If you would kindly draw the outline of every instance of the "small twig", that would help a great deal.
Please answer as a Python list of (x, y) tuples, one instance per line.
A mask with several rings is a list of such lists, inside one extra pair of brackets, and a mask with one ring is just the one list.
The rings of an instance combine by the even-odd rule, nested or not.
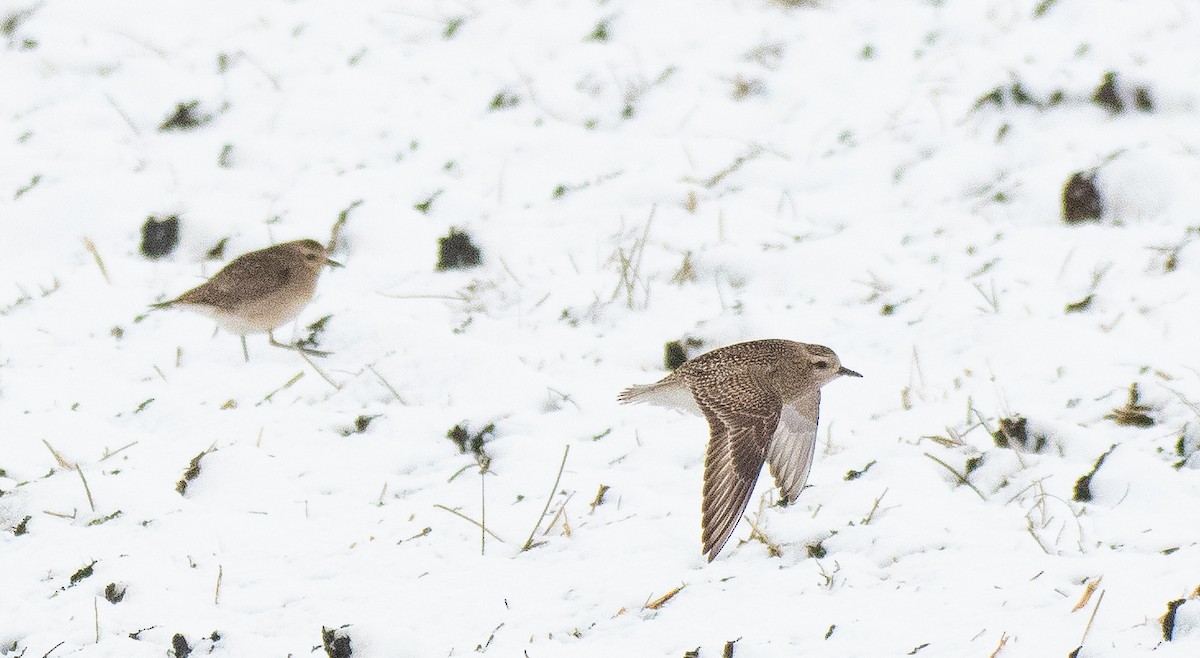
[(118, 105), (113, 97), (109, 94), (105, 94), (105, 97), (111, 105), (127, 124), (135, 135), (140, 137), (142, 134), (138, 127), (127, 113)]
[(1002, 636), (997, 647), (992, 653), (989, 658), (996, 658), (1004, 647), (1008, 641), (1008, 637), (1006, 633), (1002, 633)]
[(885, 496), (889, 489), (885, 488), (881, 495), (875, 499), (874, 503), (869, 513), (862, 521), (861, 525), (866, 525), (870, 523), (873, 518), (874, 514), (878, 511), (880, 503)]
[(958, 479), (959, 483), (967, 486), (979, 496), (982, 500), (986, 501), (987, 499), (982, 492), (971, 483), (967, 478), (945, 462), (929, 453), (923, 453), (924, 455), (937, 463), (953, 474)]
[(63, 641), (53, 647), (42, 656), (42, 658), (46, 658), (58, 648), (66, 643)]
[(559, 483), (568, 457), (570, 445), (568, 443), (565, 447), (564, 452), (552, 490), (541, 513), (538, 517), (535, 525), (528, 538), (520, 550), (523, 552), (530, 549), (533, 545), (533, 539), (539, 529), (541, 522), (548, 510), (555, 494), (558, 490)]
[(98, 644), (100, 640), (100, 632), (98, 610), (98, 598), (93, 595), (94, 619), (95, 643)]
[(269, 393), (259, 402), (255, 406), (260, 406), (266, 402), (270, 402), (276, 394), (290, 387), (306, 375), (304, 371), (300, 371), (284, 384), (280, 387)]
[(297, 350), (297, 352), (319, 375), (337, 391), (341, 391), (341, 386), (333, 381), (324, 371), (311, 360), (304, 350)]
[(686, 584), (682, 584), (668, 592), (661, 597), (644, 605), (644, 609), (657, 610), (659, 609), (686, 587)]
[(103, 261), (93, 241), (89, 238), (85, 237), (83, 240), (85, 246), (92, 255), (96, 263), (99, 268), (106, 283), (110, 285), (112, 283)]
[(373, 365), (368, 365), (367, 367), (387, 390), (391, 393), (400, 404), (407, 405), (407, 404), (402, 398), (394, 387), (375, 369)]
[(486, 528), (483, 524), (465, 515), (458, 511), (440, 504), (434, 504), (434, 507), (447, 511), (481, 528), (485, 532), (502, 543), (506, 542), (491, 530)]
[(81, 468), (76, 464), (75, 469), (82, 481), (86, 496), (92, 511), (94, 514), (96, 511), (96, 507), (86, 479)]
[(1088, 622), (1084, 630), (1083, 636), (1081, 638), (1079, 647), (1082, 647), (1093, 624), (1095, 617), (1104, 597), (1106, 590), (1101, 590)]
[(339, 213), (338, 218), (331, 229), (330, 239), (327, 246), (328, 250), (333, 251), (337, 246), (338, 237), (351, 212), (363, 203), (363, 199), (357, 199)]
[(106, 447), (104, 455), (97, 461), (104, 461), (108, 459), (137, 444), (139, 441), (134, 441), (114, 451), (109, 452)]
[(222, 582), (223, 576), (223, 565), (219, 564), (218, 569), (214, 594), (214, 605), (219, 605), (219, 600), (220, 590)]
[(481, 556), (486, 555), (486, 496), (485, 492), (486, 470), (480, 468), (481, 488), (481, 517), (480, 521), (481, 537)]
[(75, 464), (66, 460), (47, 440), (43, 439), (42, 442), (47, 447), (54, 457), (59, 466), (64, 469), (73, 470), (77, 467)]
[(565, 507), (575, 495), (572, 492), (568, 497), (559, 507), (551, 521), (543, 532), (541, 536), (547, 536), (557, 523), (560, 517), (564, 517), (564, 531), (566, 536), (570, 536), (569, 522), (565, 518)]
[(596, 495), (590, 506), (590, 510), (589, 514), (593, 514), (597, 506), (603, 504), (605, 496), (610, 487), (604, 484), (600, 484)]
[(1085, 587), (1085, 591), (1076, 605), (1072, 608), (1071, 612), (1078, 611), (1086, 606), (1103, 578), (1102, 576), (1094, 580), (1089, 581)]
[(709, 190), (714, 187), (722, 180), (738, 170), (748, 161), (756, 158), (765, 151), (762, 147), (755, 145), (744, 155), (740, 155), (729, 165), (712, 176), (706, 179), (697, 179), (690, 177), (682, 178), (683, 182), (698, 184)]

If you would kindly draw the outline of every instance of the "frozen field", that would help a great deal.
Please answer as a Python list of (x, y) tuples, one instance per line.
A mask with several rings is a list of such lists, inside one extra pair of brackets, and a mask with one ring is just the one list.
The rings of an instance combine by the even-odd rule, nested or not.
[[(0, 0), (0, 657), (229, 657), (654, 656), (1182, 657), (1200, 654), (1200, 4), (1184, 0), (700, 1), (90, 2)], [(758, 337), (826, 344), (863, 376), (825, 387), (816, 461), (806, 491), (787, 508), (764, 476), (743, 521), (713, 564), (700, 555), (700, 494), (707, 426), (702, 418), (615, 403), (620, 389), (664, 377), (664, 345), (679, 340), (692, 354)], [(347, 267), (324, 272), (314, 302), (276, 337), (308, 340), (332, 356), (308, 360), (251, 335), (247, 363), (236, 340), (199, 315), (147, 308), (198, 284), (238, 254), (295, 238), (327, 239), (342, 216), (333, 256)], [(462, 231), (482, 253), (478, 266), (438, 271), (439, 238)], [(179, 243), (160, 259), (142, 254), (144, 222), (176, 216)]]

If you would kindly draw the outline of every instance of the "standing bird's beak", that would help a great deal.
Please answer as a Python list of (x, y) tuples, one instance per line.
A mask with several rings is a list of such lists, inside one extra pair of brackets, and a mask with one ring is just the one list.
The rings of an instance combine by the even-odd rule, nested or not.
[(332, 267), (344, 267), (344, 265), (336, 261), (327, 258), (326, 260), (326, 264)]
[(864, 376), (855, 371), (849, 369), (843, 366), (840, 369), (837, 374), (844, 376), (850, 376), (860, 378)]

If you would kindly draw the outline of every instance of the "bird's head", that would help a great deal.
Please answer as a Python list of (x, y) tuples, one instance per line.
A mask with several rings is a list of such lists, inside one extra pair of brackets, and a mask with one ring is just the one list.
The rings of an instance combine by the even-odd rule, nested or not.
[(820, 386), (840, 376), (863, 377), (860, 373), (842, 366), (838, 357), (831, 349), (818, 345), (808, 345), (808, 354), (814, 377)]
[(325, 266), (341, 267), (343, 265), (328, 258), (328, 248), (316, 241), (309, 238), (292, 242), (288, 244), (307, 268), (318, 272)]

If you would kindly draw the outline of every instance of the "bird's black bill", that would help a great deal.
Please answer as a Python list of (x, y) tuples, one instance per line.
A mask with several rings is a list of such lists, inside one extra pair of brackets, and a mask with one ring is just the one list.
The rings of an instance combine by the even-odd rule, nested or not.
[(839, 375), (856, 377), (860, 378), (864, 376), (857, 372), (844, 367), (841, 367), (838, 373)]
[(338, 262), (331, 259), (326, 259), (327, 266), (328, 265), (332, 267), (344, 267), (344, 265)]

